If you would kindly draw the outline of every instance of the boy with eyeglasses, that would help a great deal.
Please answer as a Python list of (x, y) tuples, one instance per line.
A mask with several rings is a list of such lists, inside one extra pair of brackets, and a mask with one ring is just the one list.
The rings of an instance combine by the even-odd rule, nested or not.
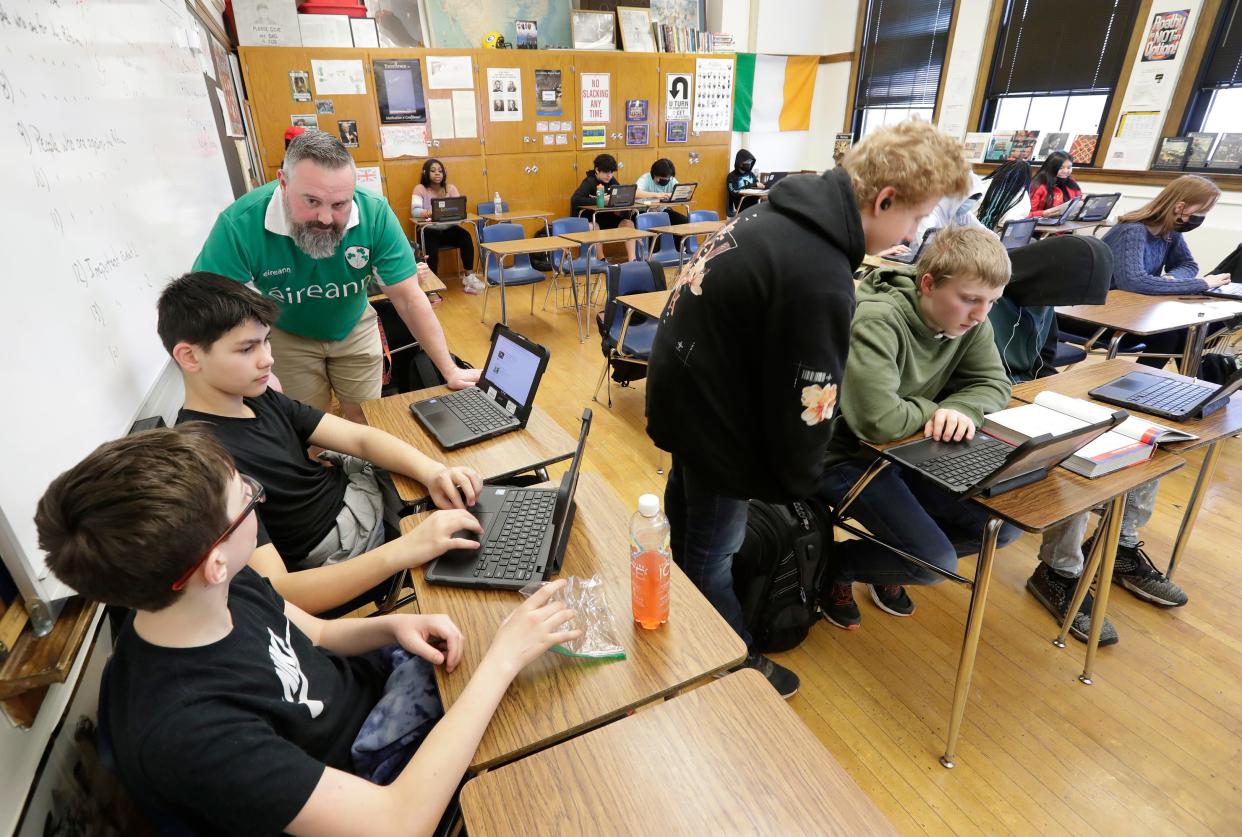
[(439, 703), (430, 665), (443, 665), (451, 672), (462, 659), (463, 635), (445, 615), (395, 614), (363, 619), (320, 620), (284, 600), (248, 565), (259, 529), (253, 509), (265, 499), (261, 485), (235, 471), (231, 457), (200, 423), (140, 433), (104, 444), (51, 483), (38, 505), (35, 524), (52, 573), (86, 597), (133, 611), (120, 631), (102, 689), (117, 773), (146, 812), (173, 816), (195, 833), (267, 834), (430, 833), (450, 801), (501, 698), (518, 672), (552, 645), (571, 640), (582, 632), (562, 629), (576, 614), (551, 599), (565, 582), (548, 584), (507, 617), (461, 696), (446, 713)]

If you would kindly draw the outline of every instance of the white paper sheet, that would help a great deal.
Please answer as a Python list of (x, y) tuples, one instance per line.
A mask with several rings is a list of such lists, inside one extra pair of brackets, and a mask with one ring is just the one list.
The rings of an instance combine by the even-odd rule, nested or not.
[(731, 129), (731, 107), (733, 95), (733, 59), (710, 59), (696, 58), (693, 122), (692, 130), (696, 132), (713, 131), (727, 131)]
[(353, 47), (358, 48), (379, 48), (379, 43), (378, 33), (375, 21), (370, 18), (350, 18), (350, 24), (353, 40)]
[(432, 139), (453, 139), (456, 135), (454, 127), (454, 111), (451, 99), (442, 98), (436, 99), (427, 99), (431, 135)]
[(610, 117), (610, 73), (581, 73), (580, 78), (580, 114), (585, 122), (593, 122), (608, 121)]
[(235, 0), (233, 8), (239, 43), (244, 46), (275, 46), (296, 47), (302, 45), (296, 6), (292, 3), (272, 3), (265, 0)]
[(362, 60), (312, 60), (311, 64), (315, 93), (318, 97), (329, 95), (365, 95), (367, 91), (364, 68)]
[(493, 68), (487, 68), (487, 109), (490, 121), (497, 122), (522, 121), (523, 115), (521, 81), (521, 72), (519, 68)]
[(474, 85), (473, 79), (472, 60), (470, 56), (435, 56), (426, 56), (429, 89), (456, 89), (467, 88), (472, 89)]
[(453, 118), (454, 132), (458, 138), (477, 138), (476, 101), (474, 90), (454, 90), (452, 94)]
[(298, 18), (303, 46), (314, 47), (338, 47), (353, 48), (353, 39), (349, 16), (343, 15), (299, 14)]
[(380, 129), (383, 158), (388, 159), (405, 156), (422, 157), (428, 156), (427, 137), (426, 125), (382, 125)]

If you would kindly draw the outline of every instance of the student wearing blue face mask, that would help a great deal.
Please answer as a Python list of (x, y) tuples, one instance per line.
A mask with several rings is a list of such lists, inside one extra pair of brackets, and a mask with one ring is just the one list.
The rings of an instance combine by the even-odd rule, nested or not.
[[(1101, 238), (1112, 250), (1114, 261), (1112, 288), (1152, 295), (1196, 294), (1229, 283), (1229, 274), (1216, 274), (1199, 277), (1199, 268), (1182, 235), (1198, 227), (1219, 198), (1220, 190), (1211, 180), (1195, 175), (1183, 175), (1171, 182), (1148, 204), (1119, 218), (1119, 222)], [(1143, 337), (1149, 351), (1155, 354), (1176, 353), (1185, 343), (1185, 330)], [(1138, 362), (1159, 368), (1164, 366), (1168, 359), (1143, 357)]]

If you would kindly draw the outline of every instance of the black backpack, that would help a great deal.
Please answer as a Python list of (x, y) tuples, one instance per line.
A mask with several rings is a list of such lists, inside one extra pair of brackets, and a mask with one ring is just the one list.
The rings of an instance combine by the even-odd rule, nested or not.
[(741, 549), (734, 556), (732, 569), (734, 589), (741, 604), (744, 624), (753, 638), (754, 651), (775, 652), (792, 649), (806, 637), (817, 618), (818, 589), (832, 541), (832, 527), (826, 511), (812, 502), (802, 501), (784, 504), (772, 504), (752, 499), (749, 504), (746, 537)]

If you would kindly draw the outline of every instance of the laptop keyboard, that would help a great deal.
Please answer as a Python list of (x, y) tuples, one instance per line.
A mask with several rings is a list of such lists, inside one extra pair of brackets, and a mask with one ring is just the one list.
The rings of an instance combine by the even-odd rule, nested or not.
[(499, 525), (493, 526), (487, 540), (482, 546), (474, 573), (474, 577), (520, 580), (530, 580), (538, 561), (545, 533), (552, 520), (555, 504), (556, 492), (547, 490), (508, 489), (500, 511), (501, 520)]
[(1009, 445), (986, 436), (978, 435), (974, 440), (971, 447), (960, 451), (954, 451), (920, 463), (918, 467), (926, 473), (956, 487), (967, 488), (973, 486), (998, 468), (1014, 448)]
[(1175, 380), (1168, 380), (1152, 385), (1137, 393), (1129, 399), (1137, 406), (1156, 408), (1171, 413), (1181, 413), (1194, 407), (1207, 395), (1213, 392), (1216, 388)]
[(441, 403), (460, 419), (471, 432), (481, 433), (513, 426), (516, 422), (515, 418), (496, 402), (484, 395), (476, 387), (443, 395), (440, 399)]

